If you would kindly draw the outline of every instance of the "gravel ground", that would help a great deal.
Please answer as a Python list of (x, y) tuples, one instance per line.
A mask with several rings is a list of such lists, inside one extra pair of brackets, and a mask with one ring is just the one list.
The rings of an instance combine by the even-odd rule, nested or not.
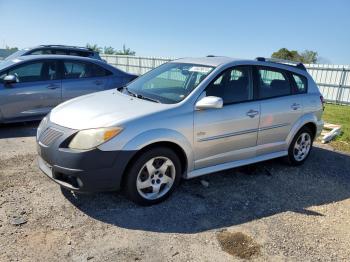
[[(35, 160), (35, 134), (36, 124), (0, 126), (0, 261), (185, 261), (233, 261), (247, 259), (254, 261), (350, 261), (350, 155), (342, 154), (322, 145), (316, 145), (308, 161), (301, 167), (288, 167), (278, 160), (274, 160), (243, 168), (231, 170), (183, 182), (170, 199), (163, 203), (152, 207), (138, 207), (117, 193), (77, 194), (64, 190), (44, 176), (37, 168)], [(201, 179), (205, 180), (210, 184), (201, 183)]]

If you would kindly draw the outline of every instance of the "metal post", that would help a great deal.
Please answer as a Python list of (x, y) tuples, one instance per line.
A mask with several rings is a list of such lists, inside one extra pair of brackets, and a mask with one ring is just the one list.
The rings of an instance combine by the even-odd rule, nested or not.
[(346, 73), (347, 73), (344, 67), (343, 66), (342, 71), (339, 83), (338, 91), (336, 99), (336, 104), (343, 102), (341, 101), (342, 99), (342, 95), (344, 87), (346, 77)]
[(141, 69), (141, 58), (140, 56), (138, 60), (139, 70), (139, 75), (141, 75), (142, 74)]
[(129, 72), (129, 56), (127, 56), (126, 59), (126, 71)]

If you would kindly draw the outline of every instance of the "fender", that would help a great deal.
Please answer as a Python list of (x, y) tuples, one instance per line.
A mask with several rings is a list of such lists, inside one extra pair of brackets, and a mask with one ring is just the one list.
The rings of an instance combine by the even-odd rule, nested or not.
[(316, 133), (316, 137), (321, 132), (323, 124), (323, 122), (322, 120), (318, 121), (316, 117), (313, 113), (309, 113), (302, 116), (295, 122), (290, 131), (289, 134), (286, 139), (287, 148), (288, 148), (294, 137), (299, 130), (306, 124), (311, 123), (315, 124), (317, 130)]
[(180, 133), (174, 130), (168, 129), (153, 129), (144, 132), (138, 135), (129, 141), (122, 149), (126, 151), (137, 151), (149, 145), (159, 142), (171, 142), (178, 145), (181, 149), (182, 148), (186, 156), (188, 165), (188, 172), (194, 169), (194, 156), (191, 144), (190, 143), (187, 138)]

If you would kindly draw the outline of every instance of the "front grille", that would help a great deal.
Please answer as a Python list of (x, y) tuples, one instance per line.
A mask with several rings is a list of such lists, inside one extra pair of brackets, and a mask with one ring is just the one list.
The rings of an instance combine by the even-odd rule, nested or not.
[(60, 137), (63, 135), (63, 132), (60, 131), (51, 127), (49, 127), (41, 133), (39, 139), (40, 143), (41, 143), (46, 146), (50, 146), (53, 143)]

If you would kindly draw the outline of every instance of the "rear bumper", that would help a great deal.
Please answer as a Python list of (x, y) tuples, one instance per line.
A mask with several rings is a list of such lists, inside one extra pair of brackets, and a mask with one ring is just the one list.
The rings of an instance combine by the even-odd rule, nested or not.
[(70, 149), (64, 146), (69, 138), (77, 132), (75, 130), (67, 129), (57, 126), (54, 127), (59, 130), (64, 134), (49, 145), (44, 145), (39, 140), (37, 146), (38, 156), (38, 166), (48, 177), (67, 189), (76, 191), (85, 192), (114, 191), (120, 189), (121, 180), (127, 165), (135, 152), (133, 151), (103, 151), (96, 149), (85, 151), (79, 151)]
[(324, 122), (323, 120), (319, 120), (318, 122), (317, 120), (316, 127), (316, 134), (315, 139), (316, 137), (317, 139), (318, 135), (319, 137), (322, 131), (324, 126)]

